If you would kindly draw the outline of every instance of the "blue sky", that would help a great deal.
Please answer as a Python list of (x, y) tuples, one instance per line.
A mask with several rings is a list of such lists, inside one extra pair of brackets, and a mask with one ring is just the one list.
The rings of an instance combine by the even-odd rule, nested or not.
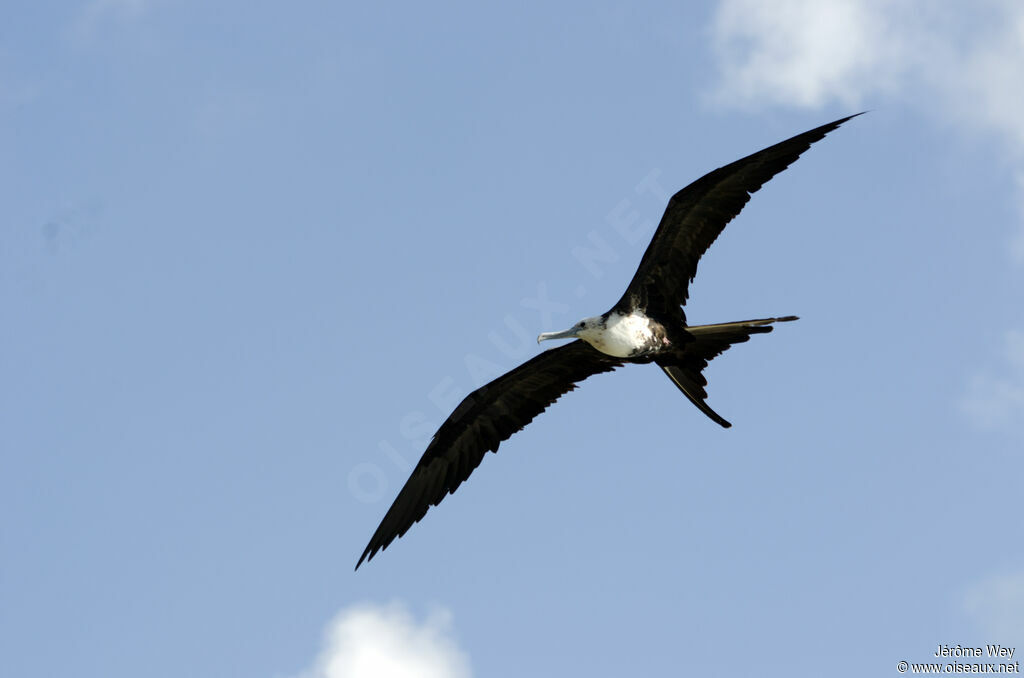
[[(144, 0), (8, 4), (0, 12), (0, 443), (0, 665), (5, 675), (215, 676), (832, 675), (886, 675), (899, 661), (926, 662), (940, 644), (1024, 643), (1024, 539), (1019, 500), (1024, 461), (1024, 99), (1024, 9), (1014, 2), (900, 4), (873, 0), (609, 4), (490, 8), (473, 3), (379, 6)], [(726, 432), (706, 419), (654, 367), (594, 377), (486, 459), (467, 484), (357, 574), (351, 567), (436, 426), (469, 389), (536, 352), (535, 335), (607, 310), (630, 279), (668, 194), (714, 168), (816, 125), (868, 108), (760, 191), (702, 261), (686, 312), (695, 324), (795, 313), (801, 320), (731, 351), (708, 369), (710, 404), (735, 425)], [(580, 251), (598, 246), (606, 256), (590, 266)]]

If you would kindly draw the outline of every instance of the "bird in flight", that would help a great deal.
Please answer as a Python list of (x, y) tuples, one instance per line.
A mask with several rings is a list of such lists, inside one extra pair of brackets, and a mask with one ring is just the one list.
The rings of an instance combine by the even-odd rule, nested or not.
[(673, 195), (638, 268), (621, 298), (603, 315), (585, 318), (566, 330), (539, 334), (538, 340), (573, 339), (570, 343), (547, 350), (469, 394), (434, 434), (423, 455), (363, 551), (356, 568), (403, 535), (433, 507), (458, 488), (480, 464), (486, 452), (496, 452), (500, 443), (520, 430), (564, 394), (591, 375), (611, 371), (627, 363), (656, 364), (700, 411), (724, 428), (732, 425), (707, 405), (706, 380), (702, 372), (709, 362), (735, 344), (747, 341), (751, 335), (771, 332), (773, 323), (796, 320), (795, 315), (707, 325), (688, 326), (683, 308), (701, 256), (759, 188), (798, 159), (810, 146), (857, 114), (817, 127), (710, 172)]

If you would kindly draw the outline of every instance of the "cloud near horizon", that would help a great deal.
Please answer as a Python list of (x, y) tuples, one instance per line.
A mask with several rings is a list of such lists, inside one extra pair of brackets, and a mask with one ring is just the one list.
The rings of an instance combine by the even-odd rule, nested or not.
[(294, 678), (471, 678), (468, 656), (460, 649), (453, 636), (452, 615), (445, 609), (436, 609), (421, 622), (417, 622), (403, 604), (393, 603), (389, 605), (360, 604), (343, 609), (327, 626), (322, 648), (312, 667)]
[(974, 374), (970, 381), (967, 392), (960, 402), (961, 409), (977, 427), (987, 430), (1014, 428), (1020, 430), (1020, 425), (1024, 420), (1024, 330), (1008, 330), (1003, 335), (1002, 360), (996, 370), (980, 371)]
[(963, 599), (963, 609), (981, 628), (983, 632), (989, 634), (994, 642), (1000, 642), (1012, 644), (1024, 636), (1024, 571), (1011, 573), (992, 575), (970, 587), (965, 593)]
[(769, 4), (753, 0), (720, 0), (711, 28), (712, 47), (719, 66), (719, 82), (710, 96), (715, 104), (748, 108), (766, 104), (800, 108), (819, 108), (836, 101), (848, 107), (888, 99), (919, 108), (947, 124), (967, 125), (976, 131), (994, 134), (1009, 142), (1016, 161), (1024, 161), (1024, 88), (1010, 86), (1024, 70), (1024, 4), (1013, 0), (998, 0), (968, 5), (948, 0), (921, 5), (884, 0), (778, 0)]

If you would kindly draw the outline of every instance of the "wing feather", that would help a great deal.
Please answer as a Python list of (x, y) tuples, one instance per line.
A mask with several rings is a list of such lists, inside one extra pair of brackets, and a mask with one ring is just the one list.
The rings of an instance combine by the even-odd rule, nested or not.
[(688, 286), (695, 276), (699, 260), (730, 221), (738, 215), (753, 194), (772, 178), (794, 163), (811, 145), (857, 114), (826, 124), (793, 137), (715, 170), (680, 190), (670, 199), (665, 212), (633, 278), (615, 308), (623, 312), (639, 308), (649, 311), (676, 312), (688, 299)]
[(436, 432), (423, 455), (367, 545), (355, 568), (403, 535), (434, 506), (459, 487), (478, 466), (487, 451), (496, 452), (501, 442), (523, 428), (555, 401), (589, 376), (613, 370), (622, 365), (622, 361), (601, 353), (584, 342), (578, 340), (544, 352), (468, 395)]

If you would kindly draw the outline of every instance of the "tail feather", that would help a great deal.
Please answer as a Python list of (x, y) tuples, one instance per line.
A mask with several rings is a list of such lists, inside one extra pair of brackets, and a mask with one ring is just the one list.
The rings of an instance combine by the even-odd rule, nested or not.
[(702, 372), (709, 362), (735, 344), (748, 341), (751, 335), (772, 332), (771, 323), (797, 320), (796, 315), (717, 324), (686, 327), (695, 340), (684, 345), (680, 354), (656, 358), (656, 362), (673, 382), (693, 404), (712, 420), (726, 429), (732, 425), (707, 405), (706, 380)]
[[(705, 401), (707, 394), (702, 385), (694, 379), (694, 375), (684, 368), (668, 365), (660, 365), (665, 373), (688, 399), (701, 411), (724, 428), (728, 428), (733, 425), (708, 406)], [(696, 376), (703, 380), (703, 376), (697, 371)]]
[[(706, 325), (689, 326), (685, 329), (695, 336), (722, 335), (729, 334), (737, 337), (757, 333), (766, 333), (772, 331), (771, 324), (778, 322), (786, 322), (798, 320), (798, 316), (777, 317)], [(732, 343), (741, 343), (744, 338), (740, 338)]]

